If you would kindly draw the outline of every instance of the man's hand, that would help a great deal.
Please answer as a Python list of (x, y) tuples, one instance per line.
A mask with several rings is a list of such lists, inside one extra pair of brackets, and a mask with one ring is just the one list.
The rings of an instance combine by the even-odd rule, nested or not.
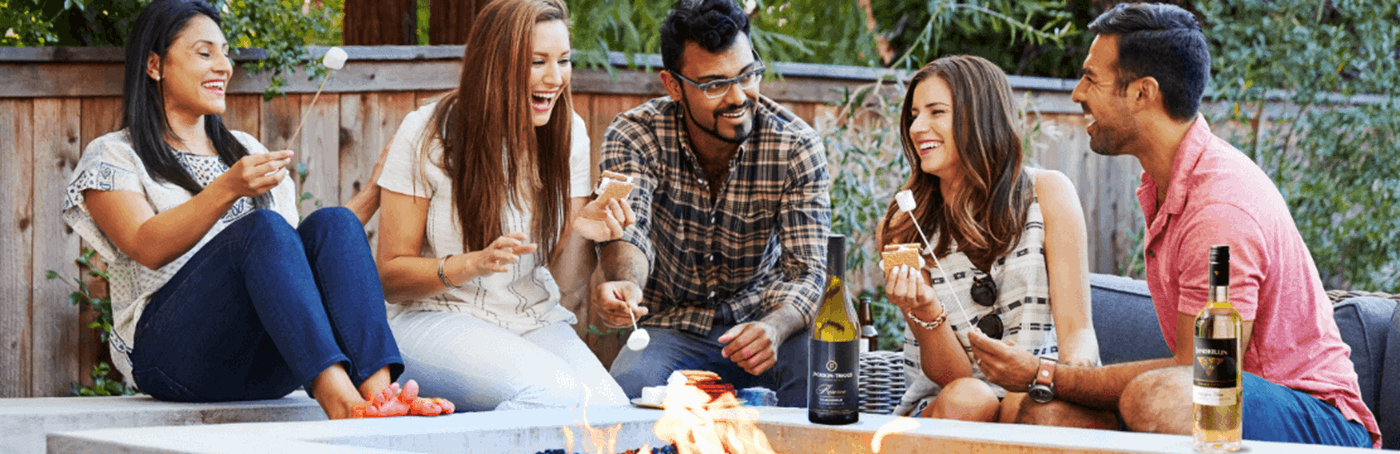
[(640, 304), (643, 294), (642, 290), (634, 283), (630, 281), (609, 281), (595, 287), (593, 295), (590, 299), (592, 305), (607, 328), (620, 328), (632, 325), (634, 318), (639, 318), (649, 313), (648, 309)]
[(776, 364), (778, 348), (783, 340), (778, 338), (778, 331), (766, 322), (758, 321), (736, 325), (716, 340), (725, 345), (722, 351), (723, 356), (739, 365), (747, 372), (753, 375), (758, 375), (764, 372)]
[(973, 329), (968, 332), (968, 338), (979, 367), (989, 381), (1008, 390), (1019, 391), (1027, 389), (1034, 380), (1039, 364), (1038, 359), (1026, 351), (1016, 347), (1012, 341), (999, 341), (986, 336), (977, 329)]

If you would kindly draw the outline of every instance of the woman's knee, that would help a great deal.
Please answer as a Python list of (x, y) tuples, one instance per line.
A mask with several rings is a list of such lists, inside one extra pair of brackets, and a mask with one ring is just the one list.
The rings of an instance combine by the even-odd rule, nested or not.
[(923, 416), (938, 418), (990, 422), (997, 420), (1000, 407), (999, 401), (994, 391), (983, 381), (972, 378), (961, 378), (950, 383), (939, 392), (938, 396), (925, 412)]
[(310, 229), (315, 230), (326, 229), (336, 231), (348, 229), (363, 230), (363, 226), (356, 215), (346, 207), (327, 207), (316, 210), (302, 220), (300, 230)]
[(517, 386), (515, 395), (509, 397), (496, 408), (502, 410), (512, 409), (555, 408), (574, 407), (590, 404), (581, 400), (585, 399), (583, 385), (574, 371), (567, 367), (553, 367), (552, 370), (539, 370), (521, 379)]

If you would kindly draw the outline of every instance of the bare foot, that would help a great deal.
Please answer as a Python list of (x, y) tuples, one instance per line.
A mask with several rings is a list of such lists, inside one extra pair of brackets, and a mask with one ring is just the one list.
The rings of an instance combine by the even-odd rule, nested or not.
[(423, 416), (434, 416), (453, 413), (455, 406), (448, 400), (437, 398), (418, 398), (419, 388), (415, 380), (409, 380), (402, 388), (396, 383), (391, 384), (382, 391), (374, 395), (364, 407), (356, 411), (356, 417), (390, 417), (410, 415)]

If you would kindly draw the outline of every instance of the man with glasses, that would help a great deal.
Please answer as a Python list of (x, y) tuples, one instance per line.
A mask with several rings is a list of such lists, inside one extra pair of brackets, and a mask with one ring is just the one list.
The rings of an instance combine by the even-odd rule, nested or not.
[(821, 140), (803, 120), (758, 92), (765, 66), (751, 46), (747, 14), (732, 0), (680, 0), (661, 27), (662, 82), (669, 96), (652, 100), (617, 117), (603, 136), (601, 169), (630, 176), (637, 188), (628, 199), (637, 217), (621, 239), (601, 246), (600, 265), (590, 297), (591, 308), (611, 327), (630, 327), (634, 316), (652, 339), (643, 350), (624, 349), (612, 364), (611, 372), (632, 399), (641, 395), (642, 387), (663, 385), (674, 370), (695, 369), (714, 371), (737, 389), (760, 385), (776, 391), (781, 406), (806, 406), (807, 331), (824, 289), (830, 177)]

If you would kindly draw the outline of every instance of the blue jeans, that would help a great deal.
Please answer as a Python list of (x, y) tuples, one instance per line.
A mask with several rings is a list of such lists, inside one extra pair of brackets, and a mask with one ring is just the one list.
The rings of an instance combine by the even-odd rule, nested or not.
[(1245, 373), (1242, 380), (1243, 392), (1243, 416), (1242, 439), (1250, 440), (1284, 442), (1369, 448), (1373, 446), (1369, 433), (1361, 423), (1346, 420), (1339, 409), (1306, 393), (1272, 383), (1252, 373)]
[(160, 400), (201, 402), (270, 399), (283, 397), (300, 386), (306, 386), (326, 368), (341, 362), (356, 386), (387, 365), (394, 380), (402, 373), (403, 363), (389, 328), (380, 281), (361, 223), (347, 208), (324, 208), (313, 213), (295, 230), (277, 213), (260, 209), (233, 223), (207, 243), (154, 295), (138, 321), (131, 359), (135, 382), (141, 390)]
[(807, 386), (809, 329), (804, 329), (787, 338), (779, 348), (775, 365), (760, 375), (752, 375), (732, 361), (721, 356), (723, 345), (716, 340), (735, 325), (718, 319), (708, 335), (703, 337), (681, 331), (649, 328), (650, 343), (644, 350), (636, 351), (624, 347), (613, 362), (610, 371), (630, 399), (639, 398), (644, 387), (663, 385), (674, 370), (707, 370), (719, 374), (724, 382), (731, 384), (737, 389), (760, 386), (776, 391), (779, 407), (806, 407), (808, 394)]

